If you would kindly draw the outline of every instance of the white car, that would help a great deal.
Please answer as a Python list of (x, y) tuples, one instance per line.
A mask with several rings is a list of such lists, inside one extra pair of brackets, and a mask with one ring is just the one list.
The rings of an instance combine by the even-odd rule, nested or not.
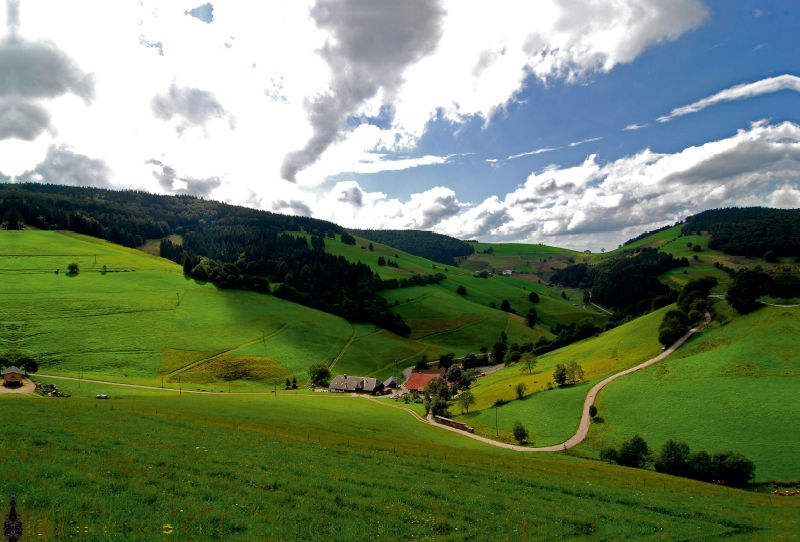
[(108, 396), (105, 394), (98, 394), (97, 396), (96, 394), (96, 399), (108, 399)]

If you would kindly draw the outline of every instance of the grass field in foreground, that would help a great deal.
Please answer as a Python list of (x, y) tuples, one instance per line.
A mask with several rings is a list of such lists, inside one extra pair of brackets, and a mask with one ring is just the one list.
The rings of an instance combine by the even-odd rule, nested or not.
[[(416, 422), (409, 414), (364, 400), (338, 396), (195, 396), (82, 384), (81, 388), (63, 385), (76, 395), (69, 399), (5, 396), (0, 401), (4, 413), (2, 455), (8, 468), (0, 483), (0, 495), (16, 492), (29, 539), (150, 540), (171, 536), (181, 540), (363, 540), (374, 536), (442, 540), (486, 540), (637, 539), (682, 540), (728, 536), (743, 540), (791, 538), (798, 527), (797, 501), (764, 495), (557, 455), (530, 457), (495, 448)], [(99, 391), (112, 395), (109, 401), (98, 401), (90, 397)]]
[[(687, 442), (691, 448), (710, 451), (731, 450), (743, 453), (757, 464), (757, 480), (800, 481), (800, 463), (797, 459), (800, 435), (792, 429), (797, 423), (797, 396), (800, 389), (800, 356), (796, 348), (800, 342), (800, 308), (763, 307), (746, 316), (733, 316), (722, 326), (716, 322), (662, 363), (614, 382), (600, 394), (598, 406), (605, 423), (592, 426), (586, 448), (595, 452), (603, 445), (615, 445), (637, 433), (657, 449), (670, 438)], [(725, 307), (721, 301), (716, 304)]]

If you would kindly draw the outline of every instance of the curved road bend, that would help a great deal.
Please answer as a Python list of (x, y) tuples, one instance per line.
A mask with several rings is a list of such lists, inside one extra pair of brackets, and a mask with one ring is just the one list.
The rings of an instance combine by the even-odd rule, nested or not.
[(583, 411), (579, 427), (575, 434), (565, 442), (547, 447), (526, 447), (498, 442), (494, 440), (469, 433), (437, 423), (429, 415), (427, 421), (431, 425), (446, 430), (495, 446), (521, 452), (558, 452), (574, 447), (584, 440), (588, 433), (591, 418), (589, 414), (589, 410), (601, 390), (613, 380), (655, 364), (665, 359), (670, 355), (695, 333), (707, 325), (711, 319), (710, 314), (706, 313), (705, 322), (693, 328), (660, 355), (633, 367), (610, 376), (594, 386), (588, 393), (584, 403)]

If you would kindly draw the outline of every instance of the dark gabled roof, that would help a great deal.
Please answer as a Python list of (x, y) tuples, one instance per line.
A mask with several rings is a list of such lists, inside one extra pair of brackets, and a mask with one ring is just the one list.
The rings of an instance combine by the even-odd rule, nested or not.
[(19, 367), (13, 366), (9, 366), (2, 374), (3, 376), (7, 374), (17, 374), (24, 375), (23, 371), (18, 368)]
[(364, 392), (371, 393), (383, 387), (383, 383), (375, 378), (367, 378), (355, 376), (337, 375), (331, 382), (329, 386), (330, 390), (353, 392)]
[(386, 387), (393, 386), (397, 386), (398, 384), (398, 380), (396, 377), (392, 376), (384, 382), (384, 386)]

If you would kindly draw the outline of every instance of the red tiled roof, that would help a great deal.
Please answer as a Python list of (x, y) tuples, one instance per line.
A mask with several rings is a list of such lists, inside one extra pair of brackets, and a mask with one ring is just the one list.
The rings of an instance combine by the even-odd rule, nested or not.
[(414, 373), (404, 384), (405, 388), (410, 391), (415, 391), (422, 392), (429, 381), (435, 378), (441, 378), (441, 375), (437, 374), (432, 374)]

